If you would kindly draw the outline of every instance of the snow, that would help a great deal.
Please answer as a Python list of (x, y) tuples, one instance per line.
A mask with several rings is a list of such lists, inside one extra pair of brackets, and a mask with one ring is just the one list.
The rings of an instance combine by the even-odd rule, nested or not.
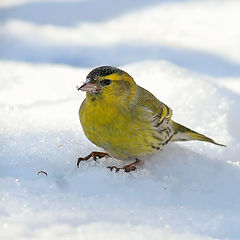
[[(240, 184), (240, 128), (239, 124), (240, 110), (240, 37), (239, 20), (240, 1), (234, 0), (178, 1), (121, 1), (116, 4), (110, 1), (40, 1), (15, 0), (0, 2), (0, 198), (0, 238), (8, 240), (17, 239), (145, 239), (200, 239), (240, 239)], [(145, 160), (145, 164), (134, 173), (110, 172), (106, 167), (112, 165), (122, 166), (124, 162), (114, 159), (102, 159), (97, 162), (91, 161), (81, 163), (80, 168), (75, 167), (78, 156), (84, 156), (95, 150), (101, 150), (88, 141), (84, 135), (78, 117), (78, 109), (85, 96), (76, 90), (76, 86), (81, 84), (90, 70), (96, 66), (105, 64), (118, 66), (132, 75), (138, 84), (146, 88), (173, 109), (173, 119), (212, 138), (220, 143), (227, 144), (226, 148), (202, 142), (173, 143), (155, 155)], [(48, 173), (38, 175), (41, 170)]]

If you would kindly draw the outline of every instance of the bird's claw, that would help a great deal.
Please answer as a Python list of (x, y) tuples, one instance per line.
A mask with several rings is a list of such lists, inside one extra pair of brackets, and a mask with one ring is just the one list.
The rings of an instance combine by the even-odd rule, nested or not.
[(121, 170), (125, 170), (123, 171), (128, 172), (135, 171), (137, 168), (134, 166), (132, 166), (128, 167), (130, 166), (125, 166), (121, 168), (114, 166), (108, 166), (110, 167), (106, 167), (111, 171), (115, 170), (115, 172), (117, 172)]
[(110, 171), (116, 170), (114, 171), (117, 172), (121, 169), (122, 169), (124, 168), (119, 168), (115, 166), (110, 166), (106, 167), (111, 170)]
[(85, 158), (79, 157), (77, 161), (77, 165), (78, 169), (81, 161), (86, 161)]
[(91, 153), (85, 157), (79, 157), (77, 161), (77, 165), (78, 169), (81, 161), (86, 161), (90, 159), (91, 157), (96, 161), (98, 159), (105, 157), (109, 157), (111, 156), (107, 153), (101, 152), (93, 152)]
[(107, 167), (111, 171), (115, 170), (115, 172), (117, 172), (121, 170), (125, 170), (123, 171), (128, 172), (134, 171), (138, 168), (135, 166), (136, 162), (133, 163), (129, 164), (121, 168), (115, 166), (111, 166)]

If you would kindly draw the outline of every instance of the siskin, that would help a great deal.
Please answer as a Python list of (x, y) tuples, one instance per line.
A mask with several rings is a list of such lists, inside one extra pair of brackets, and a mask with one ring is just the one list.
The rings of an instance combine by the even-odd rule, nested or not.
[(212, 143), (217, 145), (224, 146), (215, 142), (215, 141), (182, 125), (175, 122), (171, 119), (172, 115), (172, 110), (166, 105), (157, 99), (155, 96), (145, 89), (137, 85), (131, 76), (123, 70), (110, 66), (102, 66), (92, 70), (87, 76), (86, 81), (78, 90), (86, 91), (86, 98), (82, 103), (79, 112), (80, 121), (86, 136), (92, 143), (104, 149), (107, 153), (97, 152), (93, 152), (84, 158), (80, 157), (77, 163), (78, 167), (81, 161), (85, 161), (92, 157), (95, 159), (107, 156), (111, 156), (123, 160), (132, 160), (133, 162), (121, 168), (114, 167), (108, 167), (112, 170), (114, 169), (117, 171), (122, 169), (126, 172), (136, 170), (136, 166), (140, 161), (139, 159), (152, 154), (162, 149), (167, 144), (172, 141), (181, 141), (198, 140)]

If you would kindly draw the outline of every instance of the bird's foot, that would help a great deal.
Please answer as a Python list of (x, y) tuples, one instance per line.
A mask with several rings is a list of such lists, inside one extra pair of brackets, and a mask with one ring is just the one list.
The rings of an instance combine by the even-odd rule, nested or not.
[(111, 157), (108, 153), (100, 152), (93, 152), (91, 153), (85, 157), (79, 157), (77, 161), (77, 166), (79, 169), (79, 165), (81, 161), (86, 161), (90, 159), (91, 157), (96, 161), (98, 159), (105, 157)]
[(111, 171), (115, 170), (115, 172), (118, 172), (120, 170), (125, 170), (123, 171), (128, 172), (135, 171), (137, 169), (136, 165), (141, 161), (138, 159), (136, 159), (136, 161), (130, 164), (124, 166), (120, 168), (115, 166), (110, 166), (107, 168), (111, 170)]

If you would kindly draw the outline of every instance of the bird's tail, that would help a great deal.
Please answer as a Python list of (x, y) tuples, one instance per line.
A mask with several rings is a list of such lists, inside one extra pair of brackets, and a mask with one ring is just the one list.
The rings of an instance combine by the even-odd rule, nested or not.
[(221, 144), (217, 143), (212, 139), (208, 137), (194, 131), (184, 126), (173, 121), (174, 131), (174, 135), (172, 140), (175, 141), (185, 141), (196, 140), (203, 141), (215, 144), (221, 146), (225, 146), (226, 148), (226, 145)]

